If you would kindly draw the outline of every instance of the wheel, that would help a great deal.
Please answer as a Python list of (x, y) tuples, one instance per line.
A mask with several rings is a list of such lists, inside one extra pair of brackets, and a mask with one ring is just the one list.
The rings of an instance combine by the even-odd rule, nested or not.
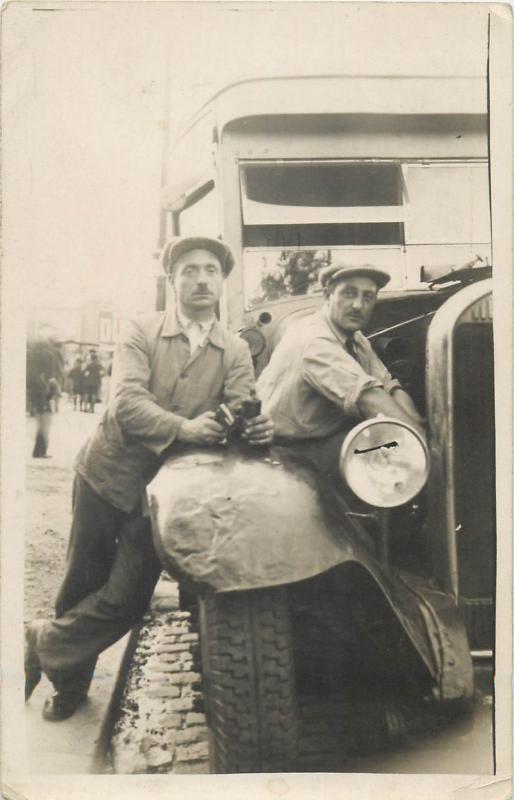
[(210, 733), (210, 750), (211, 772), (222, 773), (294, 771), (298, 748), (298, 725), (293, 653), (289, 606), (286, 589), (280, 588), (268, 589), (208, 596), (200, 601), (200, 634), (205, 707)]

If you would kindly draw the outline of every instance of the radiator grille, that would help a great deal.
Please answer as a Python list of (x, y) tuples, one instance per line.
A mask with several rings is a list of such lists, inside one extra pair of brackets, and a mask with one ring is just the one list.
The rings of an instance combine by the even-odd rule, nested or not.
[(468, 621), (468, 633), (472, 649), (492, 648), (494, 643), (494, 610), (496, 554), (494, 417), (494, 375), (492, 325), (467, 323), (457, 327), (454, 340), (454, 432), (454, 458), (455, 470), (454, 479), (456, 518), (458, 526), (457, 543), (459, 574), (459, 591)]

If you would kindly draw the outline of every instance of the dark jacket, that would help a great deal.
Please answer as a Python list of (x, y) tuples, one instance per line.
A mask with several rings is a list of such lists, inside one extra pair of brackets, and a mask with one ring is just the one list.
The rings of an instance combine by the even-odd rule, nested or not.
[(82, 367), (77, 365), (69, 371), (68, 375), (72, 382), (73, 394), (81, 394), (83, 390), (83, 372)]
[(93, 360), (86, 365), (83, 371), (83, 386), (86, 391), (98, 391), (101, 385), (101, 379), (104, 373), (103, 367), (101, 366), (100, 362), (96, 360)]

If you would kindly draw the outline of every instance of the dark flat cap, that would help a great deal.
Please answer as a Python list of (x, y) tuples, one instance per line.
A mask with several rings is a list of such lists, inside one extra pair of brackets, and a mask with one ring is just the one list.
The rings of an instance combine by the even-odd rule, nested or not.
[(189, 251), (197, 249), (204, 249), (214, 254), (220, 261), (224, 276), (227, 277), (230, 273), (234, 265), (234, 259), (231, 251), (228, 245), (221, 240), (208, 237), (174, 237), (168, 241), (163, 249), (161, 259), (163, 268), (166, 273), (171, 273), (174, 264), (179, 257)]
[(378, 289), (383, 288), (390, 280), (390, 275), (386, 272), (371, 265), (361, 265), (355, 266), (340, 264), (333, 264), (320, 270), (319, 277), (319, 281), (323, 289), (341, 280), (352, 277), (367, 277), (373, 280), (377, 285)]

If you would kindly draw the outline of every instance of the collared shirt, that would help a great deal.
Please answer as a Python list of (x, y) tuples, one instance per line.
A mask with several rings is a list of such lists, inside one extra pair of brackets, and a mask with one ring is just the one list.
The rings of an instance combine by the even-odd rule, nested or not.
[(177, 306), (176, 313), (179, 324), (185, 332), (190, 342), (190, 351), (192, 355), (197, 348), (203, 346), (215, 320), (215, 316), (206, 321), (198, 321), (192, 320), (180, 311)]
[(342, 429), (345, 417), (361, 418), (358, 406), (359, 397), (366, 389), (380, 387), (389, 392), (401, 385), (391, 375), (375, 353), (365, 336), (359, 331), (354, 334), (353, 342), (357, 360), (346, 351), (346, 335), (334, 326), (324, 308), (321, 311), (290, 325), (274, 351), (270, 361), (257, 381), (257, 389), (265, 411), (271, 415), (275, 426), (275, 435), (301, 439), (328, 436)]
[(97, 429), (81, 450), (76, 461), (76, 469), (99, 495), (116, 507), (129, 512), (136, 506), (147, 483), (154, 475), (176, 439), (180, 427), (184, 420), (193, 418), (206, 411), (216, 409), (220, 402), (237, 403), (249, 398), (254, 386), (254, 375), (250, 352), (246, 342), (224, 329), (216, 319), (206, 337), (205, 345), (191, 353), (190, 343), (173, 310), (143, 315), (136, 320), (127, 323), (116, 352), (113, 369), (113, 382), (116, 386), (110, 403)]

